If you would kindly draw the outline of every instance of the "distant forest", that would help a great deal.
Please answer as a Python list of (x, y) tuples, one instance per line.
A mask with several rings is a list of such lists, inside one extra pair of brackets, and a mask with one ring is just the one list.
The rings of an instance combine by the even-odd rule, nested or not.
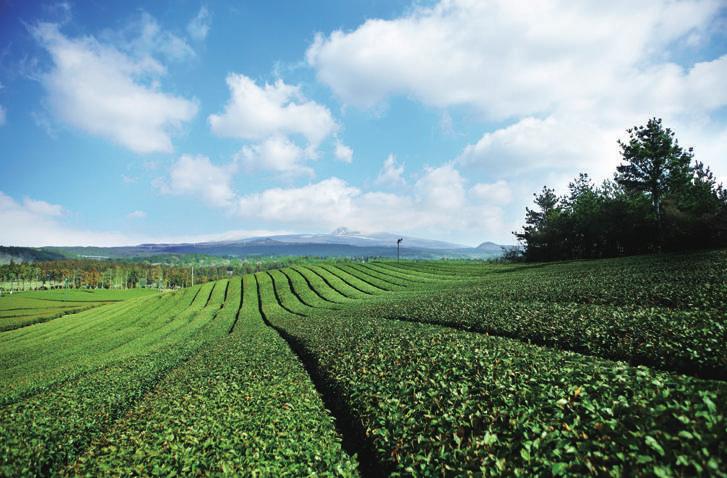
[(727, 246), (727, 190), (717, 182), (709, 167), (694, 159), (693, 148), (683, 149), (671, 129), (664, 127), (661, 119), (653, 118), (644, 125), (628, 129), (628, 141), (618, 141), (622, 160), (613, 177), (596, 186), (586, 174), (581, 174), (570, 183), (567, 194), (560, 196), (547, 186), (534, 195), (535, 208), (526, 208), (525, 226), (522, 231), (514, 233), (523, 247), (509, 252), (511, 258), (521, 257), (529, 261), (547, 261), (569, 259), (599, 258), (648, 253), (723, 247)]
[(282, 257), (255, 261), (230, 260), (228, 264), (218, 264), (206, 266), (174, 265), (146, 262), (138, 262), (107, 260), (71, 259), (34, 262), (12, 263), (0, 266), (0, 289), (13, 290), (24, 290), (44, 288), (111, 288), (120, 289), (141, 287), (156, 288), (165, 288), (186, 287), (192, 285), (220, 279), (233, 275), (239, 275), (258, 271), (285, 267), (294, 262), (296, 258)]

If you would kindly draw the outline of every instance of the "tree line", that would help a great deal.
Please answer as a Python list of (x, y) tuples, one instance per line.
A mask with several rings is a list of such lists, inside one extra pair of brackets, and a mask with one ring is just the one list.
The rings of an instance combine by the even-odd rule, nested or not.
[(214, 280), (264, 270), (284, 267), (291, 264), (292, 258), (283, 257), (274, 259), (258, 260), (237, 260), (224, 264), (204, 266), (185, 266), (156, 263), (83, 259), (72, 259), (36, 262), (11, 263), (0, 266), (0, 288), (8, 290), (19, 290), (61, 288), (94, 288), (119, 289), (143, 287), (152, 288), (168, 288), (185, 287)]
[(628, 129), (628, 140), (618, 142), (622, 159), (612, 178), (596, 185), (587, 174), (582, 173), (570, 183), (566, 195), (558, 196), (555, 190), (546, 186), (533, 196), (535, 207), (527, 208), (523, 230), (514, 233), (523, 248), (509, 252), (510, 257), (519, 256), (529, 261), (542, 261), (609, 257), (647, 253), (721, 247), (727, 247), (727, 191), (716, 179), (710, 168), (695, 160), (692, 148), (685, 149), (680, 146), (672, 130), (664, 127), (661, 119), (651, 118), (646, 124)]

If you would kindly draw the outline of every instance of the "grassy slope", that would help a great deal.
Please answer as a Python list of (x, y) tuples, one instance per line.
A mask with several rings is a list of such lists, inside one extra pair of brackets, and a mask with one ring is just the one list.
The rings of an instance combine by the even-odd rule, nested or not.
[[(657, 368), (690, 372), (673, 363), (722, 366), (724, 358), (727, 253), (712, 253), (542, 265), (489, 265), (442, 263), (315, 264), (250, 275), (161, 296), (141, 297), (27, 328), (1, 333), (0, 408), (0, 475), (46, 474), (59, 471), (69, 474), (196, 473), (246, 474), (255, 469), (261, 476), (376, 473), (432, 475), (492, 474), (538, 474), (725, 475), (727, 388), (724, 381), (706, 380), (608, 360), (615, 357), (637, 362), (645, 353)], [(690, 343), (681, 356), (679, 343)]]
[(61, 290), (35, 291), (22, 292), (0, 296), (0, 331), (10, 330), (34, 324), (48, 321), (66, 315), (76, 313), (96, 307), (134, 298), (155, 294), (156, 290), (148, 289), (106, 290), (85, 290), (63, 289)]

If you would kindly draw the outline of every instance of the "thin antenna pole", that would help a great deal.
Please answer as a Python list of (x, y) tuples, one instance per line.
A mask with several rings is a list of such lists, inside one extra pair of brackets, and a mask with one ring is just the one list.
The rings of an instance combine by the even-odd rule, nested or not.
[(397, 241), (397, 262), (399, 262), (400, 258), (400, 244), (403, 240), (403, 238), (399, 238)]

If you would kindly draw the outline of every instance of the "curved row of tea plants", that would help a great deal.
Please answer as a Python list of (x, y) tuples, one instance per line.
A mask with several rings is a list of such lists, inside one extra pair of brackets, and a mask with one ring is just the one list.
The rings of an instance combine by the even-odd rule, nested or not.
[(727, 385), (723, 382), (704, 381), (573, 353), (543, 348), (518, 341), (424, 324), (390, 321), (351, 310), (348, 314), (330, 313), (306, 317), (272, 314), (271, 321), (299, 343), (335, 392), (341, 406), (357, 418), (380, 462), (392, 475), (459, 476), (466, 474), (533, 476), (538, 474), (683, 475), (724, 472), (727, 458), (723, 445), (727, 437)]
[(165, 475), (207, 475), (212, 474), (270, 476), (357, 476), (357, 463), (342, 448), (331, 417), (326, 411), (304, 369), (284, 340), (262, 322), (256, 278), (249, 275), (243, 278), (244, 285), (241, 296), (240, 280), (236, 280), (229, 296), (232, 303), (240, 302), (240, 309), (226, 305), (215, 320), (235, 324), (231, 334), (203, 350), (183, 366), (172, 371), (135, 407), (107, 433), (95, 440), (90, 449), (65, 471), (69, 474), (95, 476), (103, 474), (122, 475), (144, 474)]
[[(114, 325), (123, 330), (122, 324), (127, 323), (127, 328), (136, 329), (136, 335), (128, 342), (97, 354), (87, 348), (83, 340), (73, 340), (74, 333), (65, 334), (69, 344), (77, 349), (67, 351), (65, 367), (58, 367), (57, 371), (63, 378), (34, 387), (32, 395), (5, 402), (0, 411), (0, 476), (33, 476), (53, 474), (78, 455), (97, 437), (147, 393), (168, 372), (178, 366), (211, 341), (226, 334), (231, 325), (222, 320), (215, 320), (220, 308), (223, 288), (211, 283), (173, 297), (157, 299), (162, 302), (171, 302), (171, 310), (181, 303), (181, 314), (159, 315), (152, 325), (145, 324), (140, 327), (138, 312), (134, 307), (115, 319)], [(87, 329), (73, 323), (69, 328), (88, 338), (109, 333), (104, 326)], [(30, 364), (24, 364), (24, 368), (52, 366), (51, 362), (39, 359)], [(60, 320), (32, 327), (39, 328), (53, 325), (69, 327)], [(141, 302), (140, 310), (147, 306), (146, 302)]]
[[(727, 254), (718, 251), (670, 258), (634, 258), (606, 261), (607, 267), (600, 268), (600, 262), (583, 263), (578, 262), (546, 267), (495, 269), (479, 278), (476, 286), (471, 284), (384, 306), (375, 311), (382, 317), (442, 324), (590, 354), (705, 377), (727, 379), (727, 321), (723, 304), (727, 295)], [(668, 301), (673, 307), (653, 305)]]
[(14, 329), (48, 321), (66, 315), (73, 314), (99, 306), (155, 293), (148, 289), (112, 290), (90, 290), (62, 289), (60, 290), (36, 291), (23, 292), (12, 294), (7, 294), (0, 296), (0, 332)]
[(350, 309), (343, 313), (308, 309), (306, 317), (285, 312), (296, 306), (290, 300), (270, 317), (274, 325), (299, 342), (307, 357), (315, 363), (339, 398), (342, 406), (359, 419), (366, 439), (376, 451), (379, 460), (391, 473), (431, 475), (473, 473), (515, 475), (550, 474), (673, 475), (708, 474), (723, 475), (727, 458), (720, 444), (727, 438), (725, 401), (727, 384), (690, 378), (573, 353), (543, 348), (518, 341), (421, 324), (382, 320), (380, 312), (396, 305), (402, 299), (382, 301), (378, 306)]
[[(686, 254), (675, 254), (590, 261), (574, 261), (561, 263), (498, 265), (481, 265), (479, 276), (492, 299), (548, 302), (575, 302), (589, 304), (666, 307), (671, 309), (727, 311), (727, 251), (719, 250)], [(430, 268), (443, 268), (447, 266), (414, 264), (399, 264), (400, 267)]]
[(0, 380), (8, 384), (0, 396), (0, 403), (4, 403), (93, 371), (110, 364), (172, 344), (192, 334), (203, 322), (196, 320), (198, 311), (203, 308), (214, 284), (210, 283), (198, 288), (105, 307), (98, 316), (90, 311), (50, 322), (32, 326), (32, 330), (21, 329), (7, 332), (0, 337), (0, 357), (7, 366), (0, 371)]
[[(158, 296), (137, 299), (0, 334), (0, 360), (7, 360), (9, 370), (0, 372), (0, 384), (10, 386), (0, 397), (0, 475), (157, 475), (354, 476), (358, 473), (429, 476), (498, 475), (727, 476), (727, 382), (704, 380), (597, 357), (618, 334), (613, 321), (650, 341), (654, 365), (663, 369), (679, 339), (695, 348), (701, 366), (724, 351), (718, 333), (726, 322), (717, 313), (725, 298), (721, 252), (671, 258), (641, 258), (582, 263), (505, 265), (457, 262), (322, 262), (254, 274)], [(555, 337), (558, 347), (576, 349), (575, 343), (595, 344), (589, 355), (531, 344), (538, 337)], [(703, 336), (687, 327), (687, 314), (709, 316), (711, 332)], [(624, 311), (635, 314), (614, 320), (613, 314)], [(629, 337), (618, 337), (625, 351)], [(662, 313), (663, 322), (649, 322)]]
[(435, 323), (495, 335), (520, 339), (525, 341), (658, 368), (709, 378), (727, 379), (727, 328), (723, 311), (673, 310), (656, 307), (624, 307), (570, 303), (523, 301), (495, 299), (486, 292), (480, 295), (481, 288), (468, 287), (457, 291), (450, 291), (384, 305), (375, 310), (384, 318)]

